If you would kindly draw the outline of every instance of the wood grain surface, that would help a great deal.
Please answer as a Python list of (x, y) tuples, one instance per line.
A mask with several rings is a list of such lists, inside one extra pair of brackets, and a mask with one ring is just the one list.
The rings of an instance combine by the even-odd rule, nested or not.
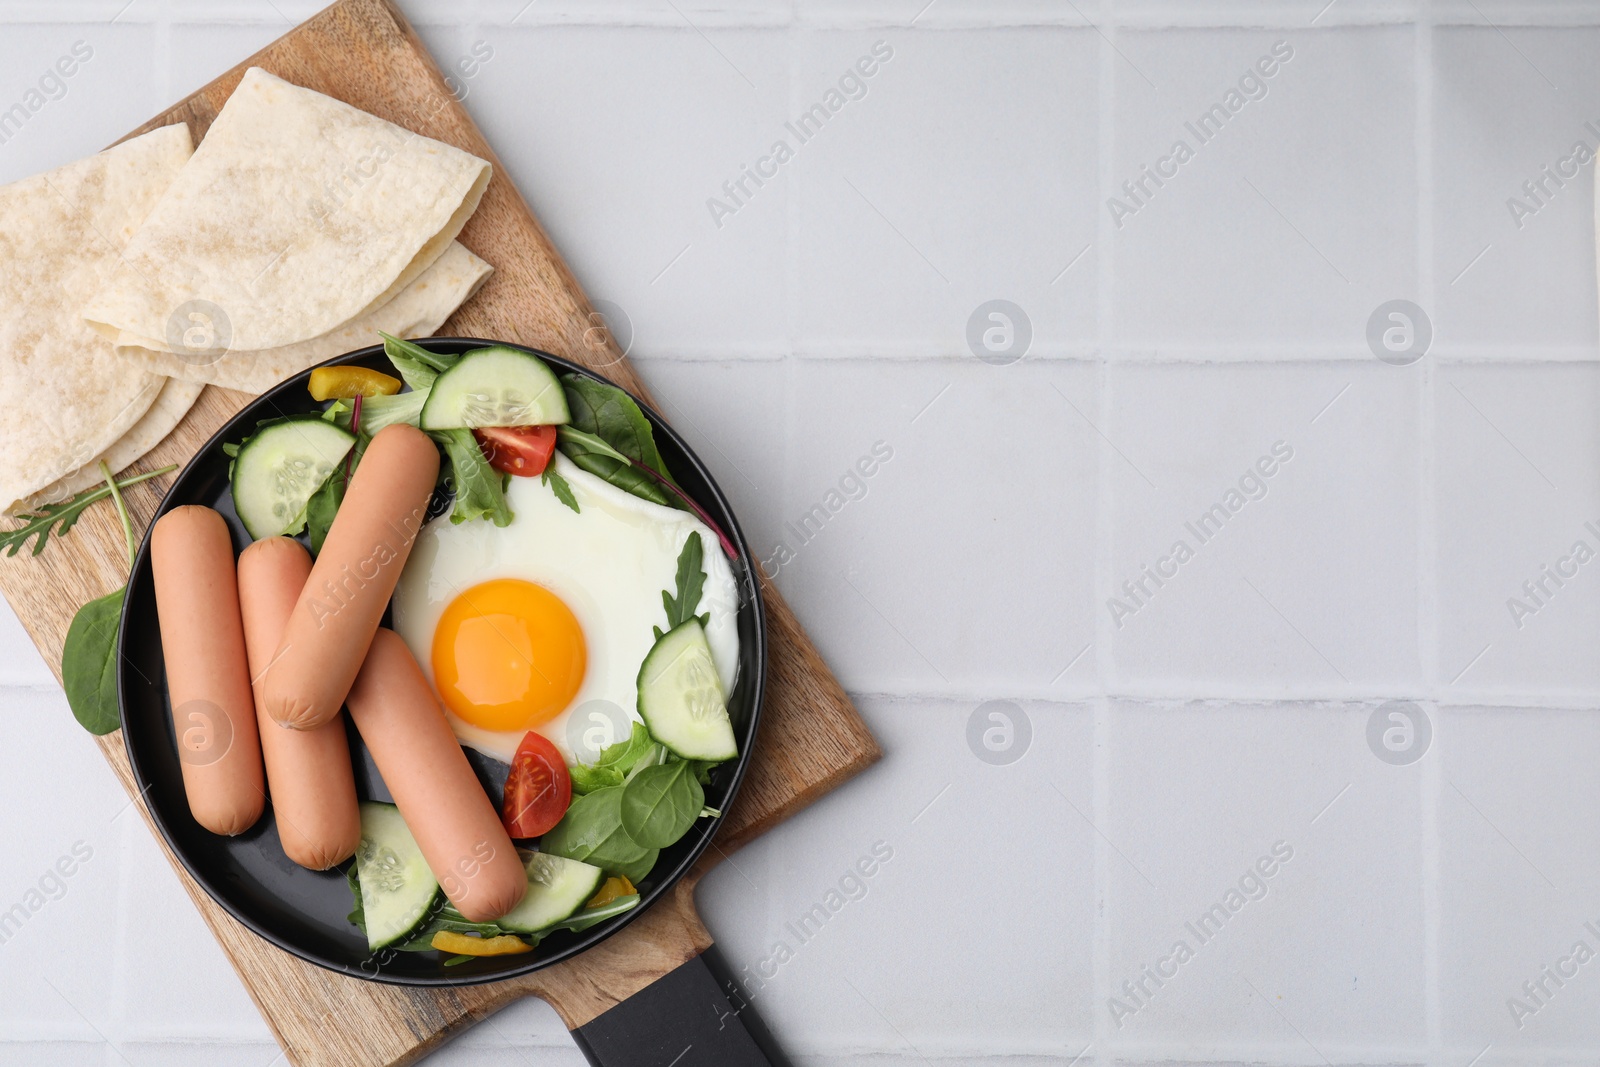
[[(276, 949), (233, 920), (194, 883), (169, 852), (169, 859), (293, 1064), (355, 1067), (409, 1063), (516, 998), (534, 994), (552, 1003), (570, 1028), (581, 1025), (702, 950), (711, 939), (695, 913), (693, 894), (698, 879), (713, 863), (874, 762), (882, 753), (772, 582), (763, 577), (770, 634), (769, 681), (761, 734), (742, 789), (712, 850), (671, 893), (619, 934), (574, 959), (516, 980), (450, 990), (418, 990), (360, 981), (320, 969)], [(248, 66), (254, 65), (487, 159), (495, 168), (493, 181), (460, 240), (496, 268), (489, 284), (448, 322), (440, 334), (508, 339), (586, 363), (647, 399), (649, 394), (591, 310), (583, 292), (404, 17), (385, 0), (342, 0), (129, 136), (181, 120), (199, 141)], [(64, 635), (76, 607), (121, 585), (127, 576), (123, 538), (113, 508), (97, 505), (38, 558), (0, 559), (0, 588), (58, 677)], [(185, 421), (133, 470), (183, 463), (249, 397), (208, 386)], [(170, 475), (133, 488), (127, 497), (141, 530), (171, 482)], [(99, 739), (100, 748), (130, 795), (135, 791), (120, 731)]]

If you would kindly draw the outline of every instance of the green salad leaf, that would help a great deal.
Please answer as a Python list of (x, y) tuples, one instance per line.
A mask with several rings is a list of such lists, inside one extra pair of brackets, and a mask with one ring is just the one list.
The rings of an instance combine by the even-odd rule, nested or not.
[(614, 768), (580, 764), (568, 766), (574, 796), (583, 796), (610, 787), (623, 785), (624, 774)]
[(673, 482), (655, 443), (651, 426), (636, 402), (621, 388), (570, 372), (561, 378), (567, 398), (573, 428), (600, 438), (631, 462), (645, 465), (668, 481)]
[(444, 446), (451, 469), (446, 481), (456, 496), (450, 519), (455, 524), (478, 518), (488, 518), (498, 527), (506, 527), (514, 518), (504, 495), (504, 479), (488, 462), (470, 429), (429, 431), (429, 436)]
[(363, 398), (362, 429), (370, 437), (389, 425), (404, 423), (414, 426), (419, 424), (421, 411), (428, 395), (428, 389), (400, 393), (388, 396), (378, 396)]
[[(584, 908), (568, 918), (545, 929), (531, 934), (506, 928), (494, 922), (476, 923), (466, 919), (442, 895), (404, 941), (389, 946), (390, 950), (412, 952), (435, 951), (431, 944), (433, 936), (441, 931), (475, 934), (486, 938), (511, 934), (535, 946), (547, 935), (559, 930), (579, 932), (637, 907), (641, 899), (638, 892), (616, 898), (598, 907)], [(345, 878), (353, 899), (353, 907), (346, 919), (366, 934), (364, 908), (356, 865), (352, 863), (346, 872)], [(471, 956), (461, 956), (446, 960), (446, 964), (480, 958)]]
[(641, 722), (634, 722), (629, 737), (604, 748), (596, 762), (596, 766), (609, 768), (625, 774), (632, 770), (635, 765), (655, 747), (655, 743), (647, 728)]
[(622, 785), (631, 771), (647, 756), (652, 756), (656, 744), (642, 723), (634, 722), (628, 738), (606, 747), (593, 764), (576, 764), (569, 767), (574, 795), (584, 795), (608, 787)]
[(658, 849), (668, 847), (683, 837), (699, 818), (704, 806), (704, 792), (689, 761), (676, 760), (641, 770), (624, 788), (620, 808), (622, 827), (637, 845)]
[(401, 339), (379, 331), (384, 343), (385, 354), (407, 384), (414, 390), (426, 395), (437, 376), (459, 360), (458, 356), (435, 353), (413, 342)]
[(356, 863), (351, 862), (346, 872), (346, 878), (347, 884), (353, 896), (353, 909), (347, 916), (347, 921), (357, 926), (365, 936), (366, 928), (364, 913), (364, 906)]
[(597, 865), (610, 874), (621, 875), (636, 883), (643, 879), (656, 862), (659, 850), (636, 843), (623, 827), (621, 812), (624, 786), (611, 786), (575, 798), (560, 822), (540, 839), (541, 851)]
[(357, 433), (355, 443), (347, 457), (329, 476), (308, 500), (305, 519), (308, 537), (313, 555), (319, 554), (356, 469), (371, 438), (366, 433), (366, 406), (371, 400), (364, 400), (361, 432)]
[(657, 480), (634, 465), (632, 461), (603, 438), (570, 425), (558, 428), (558, 441), (563, 452), (580, 468), (632, 494), (665, 506), (673, 506), (673, 500)]
[[(112, 495), (113, 490), (108, 484), (84, 490), (67, 501), (44, 505), (37, 509), (18, 515), (24, 524), (11, 530), (0, 531), (0, 548), (8, 556), (14, 556), (31, 539), (35, 540), (31, 555), (40, 555), (51, 535), (63, 536), (72, 528), (87, 507)], [(157, 469), (114, 482), (119, 491), (178, 469), (174, 464)]]
[[(74, 716), (85, 729), (98, 736), (115, 730), (121, 725), (117, 689), (118, 644), (121, 613), (125, 596), (125, 586), (81, 606), (71, 622), (63, 647), (62, 666), (63, 687)], [(176, 469), (172, 466), (118, 482), (104, 460), (99, 465), (107, 485), (94, 493), (112, 496), (123, 528), (130, 571), (136, 559), (137, 542), (121, 488)], [(79, 494), (83, 502), (67, 523), (68, 528), (88, 502), (90, 494)], [(42, 533), (34, 554), (42, 548)]]
[(120, 720), (117, 695), (117, 647), (121, 613), (125, 595), (125, 587), (86, 603), (75, 615), (70, 625), (63, 649), (62, 668), (63, 686), (74, 717), (91, 735), (104, 735), (118, 728)]
[[(657, 641), (668, 631), (695, 617), (702, 596), (706, 576), (702, 568), (704, 553), (703, 539), (698, 531), (691, 531), (681, 551), (677, 563), (676, 580), (676, 596), (664, 589), (662, 595), (667, 617), (667, 626), (653, 628)], [(709, 617), (702, 617), (702, 626), (709, 625)]]
[(581, 513), (580, 508), (568, 482), (548, 464), (541, 477), (541, 483), (551, 488), (558, 500), (576, 513)]

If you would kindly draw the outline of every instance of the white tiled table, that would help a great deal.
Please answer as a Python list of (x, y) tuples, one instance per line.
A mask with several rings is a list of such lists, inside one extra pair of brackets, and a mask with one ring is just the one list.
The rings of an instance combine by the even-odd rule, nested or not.
[[(794, 951), (753, 1000), (799, 1063), (1366, 1064), (1591, 1064), (1600, 1058), (1600, 958), (1558, 984), (1540, 975), (1600, 930), (1600, 562), (1590, 561), (1517, 625), (1506, 602), (1600, 525), (1600, 396), (1591, 166), (1517, 222), (1505, 201), (1600, 128), (1600, 7), (1572, 2), (1073, 3), (406, 0), (440, 62), (493, 50), (463, 90), (472, 110), (591, 294), (623, 310), (641, 372), (720, 479), (764, 556), (789, 545), (777, 579), (884, 744), (884, 764), (737, 855), (707, 878), (701, 908), (730, 962), (755, 974), (783, 940)], [(76, 842), (93, 854), (0, 950), (0, 1063), (271, 1064), (278, 1053), (259, 1017), (19, 628), (0, 619), (6, 772), (0, 775), (0, 910), (21, 899)], [(0, 0), (0, 111), (79, 39), (94, 58), (0, 150), (0, 181), (89, 153), (287, 29), (314, 5), (282, 0)], [(720, 228), (706, 205), (879, 40), (894, 56)], [(429, 1063), (579, 1064), (554, 1013), (532, 1002), (493, 1018)], [(1293, 56), (1121, 224), (1107, 206), (1248, 71), (1281, 40)], [(1414, 300), (1432, 317), (1433, 347), (1418, 363), (1393, 367), (1368, 351), (1367, 316), (1391, 299)], [(968, 317), (992, 298), (1020, 304), (1032, 328), (1026, 359), (996, 366), (969, 350)], [(1368, 718), (1387, 700), (1413, 700), (1432, 730), (1422, 759), (1396, 766), (1368, 747)], [(894, 856), (813, 938), (789, 931), (880, 840)], [(976, 708), (1007, 700), (1027, 718), (1004, 765), (979, 760), (967, 738)], [(1194, 554), (1122, 612), (1107, 605), (1182, 538)], [(1186, 529), (1245, 478), (1251, 498), (1204, 545)], [(843, 482), (850, 499), (803, 545), (789, 530)], [(1258, 483), (1246, 476), (1280, 441), (1293, 455)], [(875, 446), (893, 455), (859, 484), (847, 475)], [(1202, 939), (1188, 928), (1221, 902), (1227, 921)], [(1180, 938), (1193, 958), (1163, 964)]]

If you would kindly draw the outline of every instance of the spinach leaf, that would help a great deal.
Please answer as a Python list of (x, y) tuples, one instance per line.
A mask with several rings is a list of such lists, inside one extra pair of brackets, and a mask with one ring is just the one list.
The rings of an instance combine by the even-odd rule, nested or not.
[(647, 850), (636, 860), (624, 863), (620, 863), (608, 869), (608, 873), (626, 878), (632, 883), (637, 885), (645, 880), (659, 859), (659, 850), (652, 848)]
[(508, 526), (513, 516), (505, 499), (502, 477), (489, 465), (470, 429), (430, 431), (431, 438), (444, 445), (451, 471), (445, 482), (454, 490), (455, 500), (450, 519), (455, 524), (482, 517), (490, 518), (497, 527)]
[(563, 452), (580, 468), (632, 494), (665, 506), (673, 506), (673, 501), (655, 478), (634, 466), (633, 462), (600, 437), (567, 425), (559, 428), (558, 437)]
[(644, 464), (667, 480), (672, 481), (655, 443), (651, 426), (636, 402), (623, 390), (581, 375), (569, 373), (561, 377), (571, 414), (571, 425), (580, 431), (600, 437), (634, 463)]
[[(118, 642), (121, 611), (125, 594), (125, 586), (83, 605), (74, 616), (63, 645), (62, 678), (69, 705), (77, 721), (93, 734), (102, 735), (117, 729), (120, 724), (117, 684)], [(121, 492), (122, 486), (168, 471), (171, 467), (119, 483), (113, 476), (106, 462), (101, 460), (99, 468), (106, 482), (105, 490), (113, 499), (123, 528), (130, 570), (135, 562), (137, 546), (131, 519)], [(42, 547), (42, 535), (35, 552)]]
[(657, 851), (635, 842), (623, 827), (621, 813), (624, 787), (614, 786), (601, 789), (575, 799), (560, 822), (540, 839), (540, 848), (548, 853), (593, 864), (612, 874), (622, 874), (637, 884), (655, 863)]
[(92, 734), (103, 735), (117, 729), (120, 724), (117, 695), (118, 633), (125, 588), (119, 588), (111, 593), (87, 603), (74, 616), (65, 641), (62, 662), (63, 684), (70, 708), (78, 722)]
[(384, 341), (385, 354), (404, 380), (412, 389), (426, 394), (436, 377), (458, 360), (458, 356), (434, 353), (419, 345), (379, 331)]
[(559, 474), (555, 472), (552, 466), (547, 466), (541, 477), (542, 484), (549, 486), (555, 494), (558, 500), (576, 513), (581, 513), (579, 506), (568, 482)]
[(704, 805), (704, 792), (695, 775), (693, 765), (686, 761), (677, 760), (643, 770), (624, 787), (620, 808), (622, 827), (638, 845), (655, 848), (666, 848), (678, 841), (697, 821)]
[[(704, 552), (704, 543), (698, 531), (691, 531), (680, 553), (675, 577), (677, 596), (663, 589), (662, 596), (667, 616), (667, 630), (671, 630), (695, 617), (702, 596), (705, 577), (702, 567)], [(658, 641), (665, 633), (661, 627), (655, 627), (655, 635)]]

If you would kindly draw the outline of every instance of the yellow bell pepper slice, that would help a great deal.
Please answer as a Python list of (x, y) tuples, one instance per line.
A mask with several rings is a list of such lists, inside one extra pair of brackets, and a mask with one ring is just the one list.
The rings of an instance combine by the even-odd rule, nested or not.
[(482, 956), (496, 956), (528, 953), (534, 951), (532, 945), (513, 935), (504, 935), (487, 938), (476, 937), (453, 931), (437, 931), (430, 942), (434, 949), (459, 955)]
[(360, 366), (318, 367), (312, 370), (308, 388), (314, 400), (321, 401), (336, 399), (351, 399), (357, 396), (371, 397), (392, 395), (398, 392), (402, 384), (398, 378)]
[(625, 876), (608, 877), (597, 892), (585, 905), (585, 909), (601, 907), (619, 898), (635, 894), (637, 890)]

